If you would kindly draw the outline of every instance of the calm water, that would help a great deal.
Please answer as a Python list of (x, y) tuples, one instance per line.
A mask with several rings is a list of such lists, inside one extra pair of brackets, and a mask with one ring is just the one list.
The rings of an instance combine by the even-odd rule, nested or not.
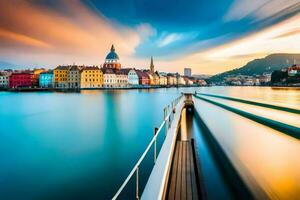
[[(83, 91), (79, 93), (18, 93), (0, 92), (0, 199), (104, 199), (108, 199), (112, 197), (150, 141), (153, 135), (153, 128), (162, 122), (162, 108), (183, 91), (195, 92), (196, 88), (187, 89), (173, 89), (133, 90), (95, 91)], [(243, 98), (300, 108), (300, 89), (281, 89), (245, 87), (212, 87), (197, 89), (198, 91)]]

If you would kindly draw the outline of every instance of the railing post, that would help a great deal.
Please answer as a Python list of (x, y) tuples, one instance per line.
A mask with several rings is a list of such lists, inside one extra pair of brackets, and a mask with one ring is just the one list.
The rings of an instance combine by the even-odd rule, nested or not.
[(139, 165), (136, 170), (136, 199), (139, 200)]
[[(156, 161), (157, 155), (156, 157), (157, 151), (157, 138), (155, 138), (154, 143), (154, 163), (155, 165)], [(154, 138), (156, 136), (158, 129), (159, 128), (155, 128), (154, 131)]]
[(167, 114), (167, 110), (166, 112), (167, 108), (165, 106), (164, 111), (164, 118), (163, 118), (165, 121), (165, 138), (167, 134), (167, 119), (166, 118)]
[(171, 118), (172, 112), (171, 112), (168, 118), (168, 130), (170, 128), (171, 124)]

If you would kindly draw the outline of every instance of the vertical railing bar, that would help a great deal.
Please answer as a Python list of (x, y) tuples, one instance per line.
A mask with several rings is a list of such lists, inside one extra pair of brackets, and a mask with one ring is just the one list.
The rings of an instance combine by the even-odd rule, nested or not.
[(136, 170), (136, 199), (139, 200), (139, 165)]
[[(166, 112), (166, 108), (164, 108), (164, 118), (162, 119), (166, 120), (166, 115), (167, 117)], [(165, 138), (167, 135), (167, 127), (166, 129), (167, 125), (166, 123), (165, 126)]]
[[(155, 138), (154, 145), (154, 165), (156, 163), (157, 153), (157, 138)], [(158, 129), (159, 128), (155, 128), (154, 131), (154, 138), (156, 136)]]
[(171, 117), (172, 113), (170, 113), (169, 118), (169, 129), (171, 126), (171, 119), (172, 115)]

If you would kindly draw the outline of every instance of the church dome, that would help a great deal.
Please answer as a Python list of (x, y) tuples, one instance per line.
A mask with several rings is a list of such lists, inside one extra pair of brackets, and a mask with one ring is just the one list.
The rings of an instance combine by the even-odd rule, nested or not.
[(105, 61), (103, 67), (104, 68), (117, 69), (118, 71), (121, 67), (121, 66), (120, 62), (119, 57), (115, 51), (114, 45), (113, 44), (109, 53), (108, 53), (105, 59)]
[(112, 45), (111, 50), (106, 57), (106, 60), (119, 60), (119, 57), (115, 51), (114, 45)]

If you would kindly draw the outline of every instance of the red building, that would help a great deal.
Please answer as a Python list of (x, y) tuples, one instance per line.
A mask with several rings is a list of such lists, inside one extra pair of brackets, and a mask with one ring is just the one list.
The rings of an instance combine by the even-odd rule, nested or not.
[(138, 74), (139, 81), (139, 85), (150, 85), (150, 79), (148, 73), (138, 70), (136, 70), (137, 76)]
[(33, 73), (29, 71), (25, 71), (23, 72), (18, 72), (12, 73), (9, 79), (9, 86), (10, 88), (27, 87), (32, 87), (34, 83), (35, 79), (35, 77)]

